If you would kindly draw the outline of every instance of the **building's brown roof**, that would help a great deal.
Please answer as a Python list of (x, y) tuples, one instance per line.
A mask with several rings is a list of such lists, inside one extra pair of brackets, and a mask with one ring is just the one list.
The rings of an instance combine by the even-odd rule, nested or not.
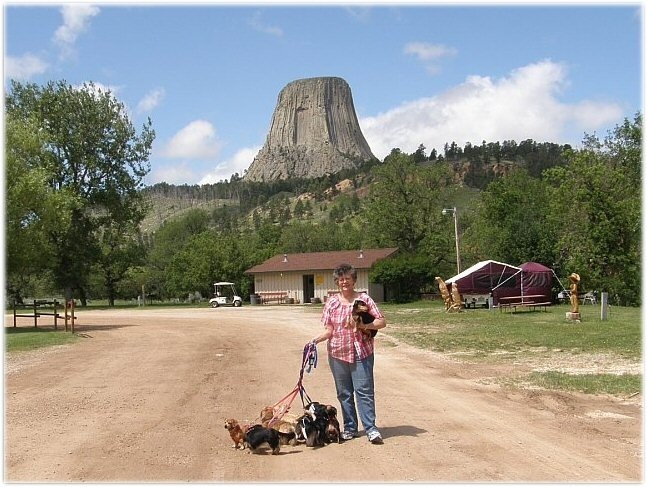
[(245, 271), (246, 274), (254, 274), (270, 272), (302, 271), (331, 270), (343, 263), (347, 263), (352, 265), (357, 269), (368, 269), (372, 267), (375, 262), (390, 256), (398, 250), (397, 248), (386, 248), (384, 249), (375, 249), (305, 253), (279, 254), (272, 257), (264, 262), (253, 267)]

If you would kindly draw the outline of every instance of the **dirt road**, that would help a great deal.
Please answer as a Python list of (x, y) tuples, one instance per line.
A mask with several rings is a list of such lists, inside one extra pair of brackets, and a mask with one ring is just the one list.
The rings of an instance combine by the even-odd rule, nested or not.
[[(130, 311), (79, 311), (76, 331), (84, 337), (78, 344), (5, 357), (5, 480), (13, 482), (115, 482), (360, 482), (636, 482), (642, 479), (642, 410), (640, 396), (630, 399), (502, 388), (491, 379), (491, 368), (467, 364), (433, 353), (416, 350), (391, 339), (387, 330), (377, 336), (375, 368), (378, 422), (386, 443), (372, 446), (364, 437), (315, 449), (300, 445), (282, 447), (280, 455), (251, 454), (233, 448), (222, 421), (228, 417), (253, 422), (263, 406), (277, 402), (297, 384), (303, 347), (319, 330), (319, 314), (305, 306), (248, 306), (240, 308), (175, 310), (141, 309)], [(325, 344), (319, 344), (319, 366), (304, 378), (305, 389), (313, 400), (338, 405), (327, 361)], [(297, 396), (292, 409), (298, 413), (302, 403)]]

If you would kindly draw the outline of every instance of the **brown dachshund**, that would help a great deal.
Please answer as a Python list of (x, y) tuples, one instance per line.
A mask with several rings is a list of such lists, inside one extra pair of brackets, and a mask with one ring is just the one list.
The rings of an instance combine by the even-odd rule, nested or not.
[(243, 429), (240, 425), (236, 419), (226, 419), (224, 423), (224, 428), (228, 430), (232, 440), (234, 443), (233, 448), (238, 449), (238, 448), (243, 449), (245, 448), (245, 434)]

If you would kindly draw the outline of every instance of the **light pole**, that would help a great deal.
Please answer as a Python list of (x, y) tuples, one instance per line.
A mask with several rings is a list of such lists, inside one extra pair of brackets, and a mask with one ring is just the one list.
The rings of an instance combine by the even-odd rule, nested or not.
[(444, 208), (441, 213), (444, 215), (452, 214), (454, 219), (455, 235), (456, 254), (457, 264), (457, 269), (459, 274), (461, 271), (461, 265), (459, 243), (458, 221), (457, 216), (457, 207), (451, 208)]

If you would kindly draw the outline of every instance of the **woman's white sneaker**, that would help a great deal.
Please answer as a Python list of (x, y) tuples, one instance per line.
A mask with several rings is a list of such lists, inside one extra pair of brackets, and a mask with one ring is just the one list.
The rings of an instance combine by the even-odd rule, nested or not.
[(341, 434), (341, 436), (342, 440), (346, 441), (358, 437), (358, 433), (357, 432), (343, 431)]
[(368, 436), (368, 440), (373, 444), (383, 444), (383, 440), (378, 430), (374, 430), (370, 432), (369, 432), (367, 436)]

